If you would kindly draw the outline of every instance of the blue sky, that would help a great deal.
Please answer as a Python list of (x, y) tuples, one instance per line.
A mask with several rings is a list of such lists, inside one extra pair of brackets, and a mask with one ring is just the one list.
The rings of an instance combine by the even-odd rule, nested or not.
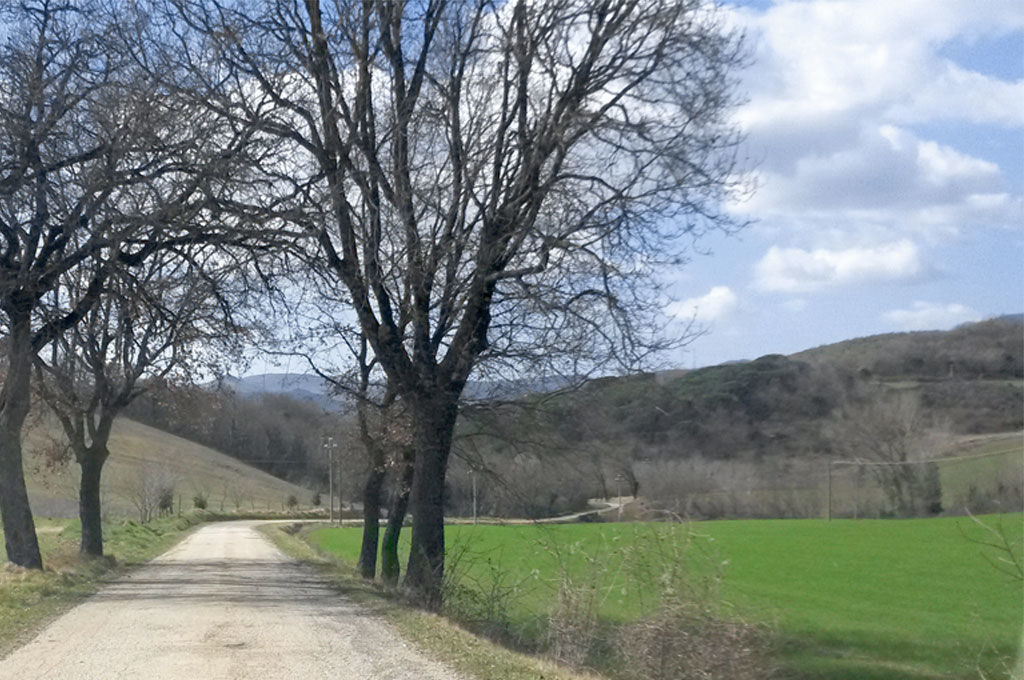
[(795, 351), (848, 338), (902, 330), (945, 329), (961, 323), (1024, 310), (1024, 7), (1018, 0), (802, 0), (729, 4), (728, 18), (748, 31), (755, 61), (743, 75), (742, 90), (748, 101), (736, 112), (758, 187), (753, 197), (729, 207), (734, 214), (756, 222), (737, 237), (707, 237), (698, 245), (713, 254), (699, 255), (672, 276), (670, 314), (684, 320), (695, 316), (707, 331), (671, 362), (689, 367)]

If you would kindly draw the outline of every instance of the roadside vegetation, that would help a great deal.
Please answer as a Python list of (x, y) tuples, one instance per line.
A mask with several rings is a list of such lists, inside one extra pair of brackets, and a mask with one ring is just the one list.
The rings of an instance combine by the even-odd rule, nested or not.
[[(410, 606), (393, 590), (363, 579), (353, 563), (316, 548), (309, 542), (306, 529), (296, 525), (265, 525), (259, 529), (287, 554), (315, 567), (328, 578), (340, 592), (363, 605), (371, 614), (383, 617), (398, 629), (402, 635), (426, 653), (442, 661), (457, 671), (485, 680), (600, 680), (599, 676), (572, 670), (560, 664), (545, 659), (511, 650), (490, 640), (475, 635), (442, 616)], [(358, 555), (359, 542), (354, 543)]]
[[(687, 598), (706, 607), (704, 623), (742, 650), (754, 644), (779, 665), (778, 677), (812, 680), (870, 678), (889, 680), (924, 680), (930, 678), (1008, 678), (1020, 648), (1024, 592), (1019, 575), (993, 567), (1020, 562), (1024, 516), (1010, 514), (979, 517), (980, 524), (970, 517), (899, 520), (750, 520), (703, 522), (677, 526), (673, 531), (686, 532)], [(666, 554), (665, 524), (578, 524), (550, 526), (448, 526), (446, 535), (452, 567), (445, 612), (466, 627), (516, 648), (545, 653), (572, 663), (624, 677), (640, 668), (636, 659), (610, 649), (614, 631), (631, 631), (636, 641), (657, 620), (664, 582), (649, 572)], [(359, 556), (359, 530), (319, 528), (303, 534), (316, 549), (350, 564)], [(570, 629), (560, 629), (567, 606), (575, 607)], [(1000, 546), (987, 527), (998, 529), (1006, 542)], [(566, 584), (575, 585), (576, 601), (568, 602)], [(575, 652), (568, 651), (562, 639), (575, 643)], [(738, 673), (709, 677), (743, 677)]]
[[(9, 565), (0, 571), (0, 658), (30, 639), (48, 622), (96, 591), (104, 582), (123, 573), (125, 569), (150, 560), (168, 549), (205, 518), (198, 514), (191, 513), (159, 518), (143, 524), (130, 520), (106, 522), (104, 526), (105, 557), (89, 557), (80, 555), (81, 526), (78, 520), (56, 519), (38, 519), (36, 525), (41, 549), (46, 565), (44, 570), (23, 569)], [(0, 543), (0, 562), (6, 562), (7, 555)]]

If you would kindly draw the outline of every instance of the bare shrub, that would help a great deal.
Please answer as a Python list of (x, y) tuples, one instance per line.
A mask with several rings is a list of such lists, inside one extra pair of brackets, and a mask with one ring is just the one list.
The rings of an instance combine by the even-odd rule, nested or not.
[(555, 604), (549, 615), (548, 626), (548, 641), (550, 654), (558, 660), (571, 666), (580, 667), (586, 663), (596, 645), (599, 629), (599, 618), (600, 592), (596, 581), (584, 578), (580, 579), (564, 576), (560, 583)]
[(516, 629), (511, 616), (512, 609), (523, 593), (523, 586), (530, 578), (513, 579), (509, 571), (502, 568), (501, 561), (493, 556), (472, 553), (468, 542), (461, 542), (449, 546), (447, 550), (448, 562), (444, 578), (443, 613), (477, 633), (502, 642), (522, 647), (525, 642), (524, 636)]
[(169, 512), (173, 505), (175, 482), (174, 476), (166, 469), (148, 464), (144, 464), (138, 470), (134, 478), (124, 479), (120, 485), (121, 495), (133, 505), (138, 513), (140, 521), (144, 523), (148, 522), (156, 516), (158, 512), (164, 511)]
[[(723, 605), (719, 591), (725, 562), (719, 558), (711, 542), (693, 533), (685, 522), (675, 521), (634, 526), (631, 541), (618, 534), (595, 549), (585, 550), (577, 543), (560, 552), (551, 547), (562, 566), (557, 593), (548, 621), (548, 653), (570, 666), (598, 668), (620, 678), (662, 680), (704, 680), (712, 678), (765, 678), (773, 675), (769, 656), (771, 631), (740, 619)], [(639, 620), (619, 624), (601, 612), (611, 592), (621, 592), (644, 613)]]
[(624, 677), (648, 680), (693, 680), (765, 678), (772, 676), (772, 665), (769, 659), (770, 637), (766, 629), (739, 619), (722, 604), (719, 592), (725, 565), (709, 542), (694, 534), (685, 523), (671, 522), (651, 528), (638, 527), (632, 542), (623, 548), (624, 564), (635, 588), (656, 604), (650, 614), (637, 621), (619, 627), (614, 643)]
[(767, 651), (769, 647), (767, 636), (761, 628), (746, 622), (721, 618), (709, 609), (693, 603), (678, 600), (665, 602), (654, 614), (622, 627), (617, 637), (616, 647), (623, 660), (624, 676), (641, 680), (705, 680), (728, 678), (732, 680), (763, 679), (771, 676)]

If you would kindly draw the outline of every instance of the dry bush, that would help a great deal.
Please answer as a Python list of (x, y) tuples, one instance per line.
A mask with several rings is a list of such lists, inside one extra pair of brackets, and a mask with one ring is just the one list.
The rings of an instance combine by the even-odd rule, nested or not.
[[(720, 588), (725, 562), (720, 559), (711, 542), (693, 533), (685, 523), (677, 521), (635, 526), (632, 538), (583, 556), (587, 569), (572, 571), (563, 567), (558, 596), (549, 617), (548, 641), (550, 655), (574, 667), (600, 668), (616, 677), (650, 680), (687, 680), (767, 678), (772, 675), (770, 630), (737, 618), (721, 601)], [(602, 618), (600, 611), (605, 595), (612, 589), (623, 589), (648, 615), (630, 623), (614, 624)], [(577, 545), (569, 550), (577, 561), (581, 558)]]
[(727, 678), (731, 680), (762, 679), (772, 676), (769, 655), (770, 644), (769, 637), (762, 628), (743, 621), (722, 618), (707, 608), (686, 601), (666, 601), (654, 614), (620, 629), (615, 648), (622, 659), (623, 676), (640, 680), (707, 680)]
[(555, 605), (549, 615), (548, 626), (548, 638), (549, 652), (555, 659), (574, 667), (583, 667), (589, 659), (597, 643), (600, 626), (598, 614), (600, 599), (598, 584), (592, 580), (584, 580), (562, 577)]
[(140, 523), (146, 523), (161, 513), (168, 513), (173, 505), (174, 492), (177, 482), (176, 476), (166, 467), (150, 463), (144, 463), (136, 471), (134, 476), (127, 475), (121, 478), (116, 486), (119, 496), (131, 503), (138, 513)]

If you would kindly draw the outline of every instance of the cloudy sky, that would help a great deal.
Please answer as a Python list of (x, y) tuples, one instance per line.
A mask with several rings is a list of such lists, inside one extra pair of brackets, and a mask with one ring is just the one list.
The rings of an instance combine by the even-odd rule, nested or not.
[(730, 13), (749, 33), (755, 62), (743, 75), (742, 89), (748, 102), (737, 112), (758, 187), (754, 196), (731, 209), (756, 223), (736, 237), (707, 237), (699, 245), (711, 254), (700, 255), (674, 276), (669, 313), (684, 319), (694, 315), (709, 333), (693, 342), (676, 363), (695, 366), (799, 350), (852, 337), (903, 330), (940, 329), (1000, 314), (1024, 312), (1024, 10), (1018, 0), (806, 0), (754, 1), (730, 0)]

